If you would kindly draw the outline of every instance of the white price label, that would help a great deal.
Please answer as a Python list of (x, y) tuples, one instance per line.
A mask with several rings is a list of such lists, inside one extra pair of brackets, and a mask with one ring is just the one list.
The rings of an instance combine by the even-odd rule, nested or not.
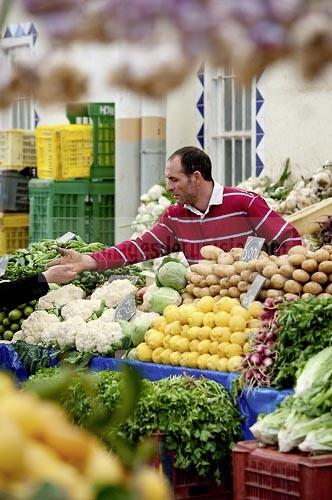
[(55, 240), (59, 243), (66, 243), (73, 240), (78, 239), (77, 235), (76, 234), (71, 232), (68, 232)]
[(241, 260), (245, 261), (249, 261), (257, 259), (263, 246), (265, 242), (265, 238), (255, 237), (248, 237), (248, 238), (245, 245), (241, 255)]
[(115, 310), (115, 320), (124, 320), (128, 321), (135, 315), (136, 311), (136, 304), (134, 295), (131, 293), (125, 297), (123, 301), (119, 304)]
[(248, 308), (249, 304), (254, 301), (262, 288), (266, 280), (266, 278), (258, 274), (249, 288), (245, 296), (241, 302), (241, 305), (246, 308)]

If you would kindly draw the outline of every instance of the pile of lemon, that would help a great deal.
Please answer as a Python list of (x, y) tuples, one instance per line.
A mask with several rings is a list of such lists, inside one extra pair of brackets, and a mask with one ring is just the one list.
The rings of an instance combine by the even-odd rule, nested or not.
[(143, 343), (139, 344), (136, 349), (137, 360), (158, 363), (195, 368), (222, 371), (238, 371), (241, 366), (243, 354), (249, 351), (249, 335), (261, 325), (259, 318), (262, 311), (262, 304), (257, 301), (252, 302), (246, 310), (236, 298), (224, 297), (217, 301), (213, 297), (205, 296), (194, 304), (183, 304), (179, 306), (167, 306), (164, 310), (163, 315), (153, 321), (150, 329), (146, 332)]

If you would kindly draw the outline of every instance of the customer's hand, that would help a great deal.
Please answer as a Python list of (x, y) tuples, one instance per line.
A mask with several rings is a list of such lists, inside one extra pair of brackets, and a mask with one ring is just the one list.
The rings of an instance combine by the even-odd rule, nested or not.
[(58, 248), (57, 251), (63, 256), (55, 259), (49, 262), (48, 267), (56, 266), (60, 265), (69, 264), (73, 266), (73, 270), (77, 273), (79, 273), (85, 270), (97, 270), (97, 262), (90, 256), (81, 254), (77, 251), (68, 249)]
[(51, 267), (44, 272), (43, 273), (48, 283), (67, 283), (71, 281), (75, 278), (77, 274), (72, 264), (67, 264), (65, 265), (59, 265)]

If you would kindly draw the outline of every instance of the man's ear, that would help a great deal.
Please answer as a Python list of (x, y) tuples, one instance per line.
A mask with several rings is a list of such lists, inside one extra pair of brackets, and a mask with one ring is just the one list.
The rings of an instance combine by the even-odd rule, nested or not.
[(201, 172), (197, 171), (194, 171), (192, 175), (193, 177), (196, 182), (200, 182), (202, 180), (202, 176)]

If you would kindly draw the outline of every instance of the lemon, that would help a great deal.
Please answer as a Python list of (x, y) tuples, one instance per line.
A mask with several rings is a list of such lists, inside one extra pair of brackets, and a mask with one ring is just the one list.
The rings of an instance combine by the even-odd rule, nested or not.
[(171, 323), (175, 321), (179, 320), (179, 309), (177, 306), (173, 305), (168, 305), (170, 306), (166, 306), (163, 312), (163, 316), (165, 319), (167, 323)]
[(144, 341), (146, 342), (150, 334), (150, 333), (157, 332), (159, 331), (152, 328), (151, 328), (147, 330), (144, 335)]
[(225, 349), (225, 353), (227, 358), (230, 358), (234, 356), (239, 356), (241, 355), (243, 351), (241, 346), (237, 344), (229, 344)]
[(248, 336), (248, 334), (244, 332), (240, 331), (238, 332), (234, 332), (231, 334), (230, 341), (233, 344), (238, 344), (241, 346), (242, 346), (246, 343)]
[(226, 350), (230, 344), (230, 342), (221, 342), (218, 347), (217, 352), (218, 353), (220, 357), (226, 357)]
[(191, 352), (189, 353), (188, 353), (186, 358), (187, 364), (188, 367), (193, 368), (197, 368), (197, 364), (199, 356), (199, 353), (197, 352)]
[(212, 333), (212, 328), (207, 326), (202, 326), (199, 331), (198, 334), (199, 341), (200, 340), (210, 339), (211, 331)]
[(211, 340), (215, 341), (216, 340), (220, 342), (228, 342), (230, 338), (231, 332), (229, 328), (230, 327), (223, 327), (217, 326), (212, 329), (210, 336)]
[(196, 307), (194, 305), (190, 304), (183, 304), (178, 308), (179, 310), (179, 319), (180, 321), (183, 325), (188, 324), (189, 324), (189, 319), (192, 314), (197, 311)]
[(198, 339), (195, 339), (191, 341), (190, 342), (189, 348), (191, 352), (195, 352), (198, 351), (198, 346), (200, 342)]
[(143, 342), (136, 347), (136, 350), (137, 358), (139, 361), (148, 362), (152, 360), (152, 350), (147, 344)]
[(227, 364), (228, 371), (232, 372), (234, 371), (238, 371), (241, 369), (242, 363), (242, 357), (238, 355), (235, 355), (228, 360), (228, 366)]
[(244, 331), (246, 327), (246, 320), (241, 316), (232, 316), (229, 323), (229, 327), (232, 332), (239, 331)]
[(209, 350), (210, 354), (215, 355), (213, 354), (217, 354), (218, 350), (219, 342), (217, 341), (212, 341), (210, 345)]
[(217, 361), (216, 366), (216, 370), (218, 371), (222, 371), (227, 372), (228, 370), (228, 359), (224, 357), (222, 357)]
[(220, 311), (220, 312), (215, 313), (215, 325), (221, 327), (228, 327), (230, 322), (231, 316), (228, 312), (224, 311)]
[(152, 355), (152, 359), (153, 363), (160, 363), (161, 355), (161, 354), (164, 350), (164, 348), (162, 347), (157, 347), (157, 348), (153, 350)]
[(205, 354), (209, 353), (209, 349), (211, 342), (211, 341), (207, 339), (199, 342), (198, 347), (197, 349), (200, 354)]
[(170, 364), (174, 366), (178, 366), (180, 363), (180, 359), (181, 353), (177, 351), (175, 351), (171, 353), (169, 357), (170, 361)]
[(216, 370), (217, 366), (217, 364), (220, 358), (219, 357), (217, 354), (213, 354), (215, 355), (211, 355), (207, 362), (207, 369), (210, 370)]
[(160, 360), (162, 364), (170, 364), (170, 355), (171, 355), (173, 351), (170, 349), (164, 349), (162, 353), (161, 352)]
[(221, 299), (216, 302), (215, 303), (213, 307), (213, 312), (216, 313), (221, 311), (230, 313), (229, 312), (231, 311), (232, 307), (239, 303), (237, 300), (229, 297), (222, 297)]
[(182, 352), (189, 351), (190, 342), (188, 338), (182, 337), (181, 337), (177, 340), (176, 345), (176, 350)]
[(259, 318), (262, 312), (263, 306), (261, 302), (257, 301), (254, 301), (250, 303), (248, 307), (248, 313), (254, 318)]
[(145, 335), (145, 341), (150, 348), (151, 346), (151, 349), (155, 349), (158, 347), (162, 347), (163, 345), (164, 334), (161, 332), (157, 330), (151, 329)]
[(204, 296), (206, 297), (202, 297), (197, 303), (196, 306), (198, 310), (203, 312), (204, 313), (212, 312), (215, 304), (215, 301), (213, 297), (209, 296)]
[(211, 354), (203, 354), (201, 355), (200, 355), (197, 361), (197, 365), (199, 369), (206, 369), (207, 367), (207, 363), (211, 356), (209, 355)]
[(170, 339), (173, 337), (170, 335), (164, 335), (163, 342), (163, 347), (165, 348), (169, 348), (170, 346)]
[(236, 316), (241, 317), (247, 322), (249, 319), (249, 312), (245, 308), (240, 305), (233, 306), (230, 312), (231, 316)]
[(182, 337), (179, 335), (173, 335), (175, 336), (170, 336), (169, 344), (168, 347), (173, 350), (176, 351), (177, 349), (177, 343)]
[(181, 335), (185, 337), (187, 337), (187, 334), (189, 330), (191, 327), (187, 324), (186, 324), (182, 326), (181, 329)]
[(249, 342), (247, 342), (243, 345), (242, 349), (244, 354), (245, 353), (248, 353), (250, 350), (250, 346)]
[(189, 338), (189, 340), (199, 339), (198, 338), (200, 331), (200, 327), (196, 326), (192, 326), (194, 327), (190, 327), (187, 333), (187, 337)]
[(215, 326), (215, 316), (213, 312), (209, 312), (205, 314), (203, 320), (203, 326), (206, 326), (212, 328)]
[(189, 318), (189, 325), (192, 326), (196, 326), (200, 327), (203, 325), (204, 313), (200, 311), (196, 311), (192, 313), (192, 314)]
[(180, 357), (180, 361), (179, 362), (180, 366), (189, 366), (189, 361), (188, 363), (189, 355), (191, 353), (187, 352), (183, 352), (185, 353), (181, 353)]
[(167, 324), (164, 317), (162, 316), (159, 317), (154, 319), (151, 324), (151, 327), (158, 330), (163, 331), (164, 331), (166, 324)]

